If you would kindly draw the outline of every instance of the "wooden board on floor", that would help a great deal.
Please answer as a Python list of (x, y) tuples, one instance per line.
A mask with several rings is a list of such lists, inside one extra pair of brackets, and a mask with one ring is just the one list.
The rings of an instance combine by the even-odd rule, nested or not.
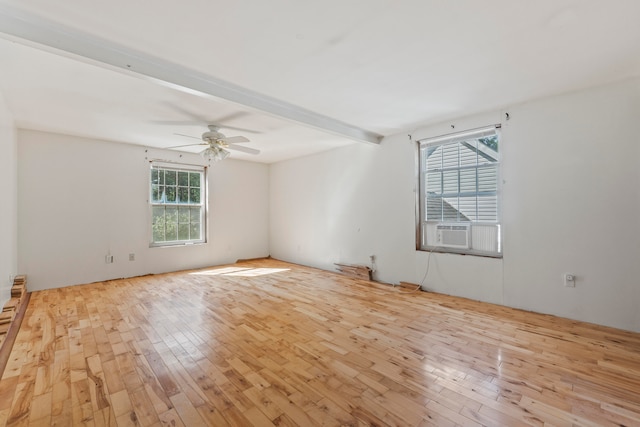
[(4, 312), (0, 312), (0, 324), (9, 323), (13, 320), (14, 314), (16, 312), (12, 311), (2, 311)]
[(362, 265), (348, 264), (335, 263), (339, 272), (349, 276), (358, 278), (364, 280), (372, 280), (372, 271), (370, 267)]

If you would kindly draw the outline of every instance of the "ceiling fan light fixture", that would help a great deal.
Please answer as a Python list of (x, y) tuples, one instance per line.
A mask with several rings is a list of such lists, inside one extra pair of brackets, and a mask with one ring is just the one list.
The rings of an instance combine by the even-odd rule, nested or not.
[(226, 159), (230, 154), (230, 152), (218, 146), (213, 145), (207, 148), (200, 153), (204, 158), (209, 160), (218, 161)]

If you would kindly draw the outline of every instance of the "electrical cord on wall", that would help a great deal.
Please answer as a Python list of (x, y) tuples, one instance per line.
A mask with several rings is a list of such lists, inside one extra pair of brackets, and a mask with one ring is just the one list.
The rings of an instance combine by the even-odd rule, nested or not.
[[(433, 252), (433, 249), (431, 249), (428, 254), (427, 267), (424, 275), (419, 285), (416, 286), (416, 288), (409, 291), (404, 292), (399, 290), (398, 293), (407, 294), (415, 293), (421, 289), (427, 279), (430, 268), (431, 256)], [(375, 256), (371, 254), (370, 258), (371, 262), (371, 271), (373, 274), (376, 270), (376, 263)], [(391, 285), (394, 289), (397, 285), (389, 283), (379, 282), (374, 279), (373, 281), (378, 283)]]
[(422, 287), (424, 284), (426, 280), (428, 273), (429, 273), (431, 256), (433, 252), (433, 247), (429, 252), (427, 266), (427, 268), (423, 277), (420, 283), (420, 287)]
[(398, 293), (408, 294), (416, 292), (421, 289), (425, 282), (429, 272), (431, 256), (433, 252), (432, 248), (429, 252), (426, 271), (419, 285), (414, 289), (406, 292), (400, 291)]

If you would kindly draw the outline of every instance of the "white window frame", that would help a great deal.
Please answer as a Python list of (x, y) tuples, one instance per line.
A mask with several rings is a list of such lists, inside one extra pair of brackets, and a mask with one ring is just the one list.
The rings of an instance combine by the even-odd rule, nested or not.
[[(149, 193), (148, 198), (149, 214), (148, 212), (149, 224), (149, 247), (166, 247), (202, 244), (207, 242), (207, 214), (208, 198), (207, 173), (208, 169), (206, 166), (177, 163), (170, 163), (155, 161), (150, 161), (149, 171), (147, 176)], [(200, 236), (196, 239), (161, 241), (154, 241), (154, 207), (169, 207), (199, 207), (199, 212)], [(198, 172), (200, 175), (200, 203), (188, 203), (171, 202), (154, 200), (154, 191), (152, 179), (152, 170), (167, 170), (179, 172)], [(178, 190), (178, 182), (176, 181), (176, 190)]]
[[(420, 251), (427, 251), (464, 254), (502, 258), (502, 221), (501, 208), (502, 204), (501, 169), (501, 162), (502, 140), (500, 132), (500, 124), (431, 138), (417, 140), (416, 169), (418, 184), (416, 218), (416, 249)], [(480, 221), (458, 216), (457, 219), (439, 219), (433, 220), (427, 217), (427, 172), (437, 172), (437, 169), (428, 169), (425, 156), (429, 148), (451, 144), (459, 143), (495, 134), (498, 138), (498, 148), (497, 153), (491, 152), (496, 158), (494, 163), (497, 167), (496, 180), (496, 221)], [(448, 236), (452, 236), (450, 229), (459, 236), (466, 235), (466, 239), (462, 238), (459, 246), (455, 244), (448, 244), (442, 240), (443, 233), (449, 233)], [(450, 170), (456, 171), (475, 169), (458, 165)], [(458, 174), (458, 191), (460, 194), (460, 174)], [(480, 192), (476, 186), (475, 195), (480, 196)], [(476, 166), (475, 170), (480, 170), (481, 166)], [(476, 205), (480, 202), (476, 198)]]

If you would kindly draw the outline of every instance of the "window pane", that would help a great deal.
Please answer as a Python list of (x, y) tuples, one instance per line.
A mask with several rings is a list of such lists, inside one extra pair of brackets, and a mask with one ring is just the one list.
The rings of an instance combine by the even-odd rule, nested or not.
[(173, 206), (167, 206), (165, 209), (165, 217), (167, 222), (170, 223), (177, 223), (178, 219), (178, 208)]
[(457, 196), (452, 198), (443, 198), (443, 221), (455, 222), (459, 220), (458, 201)]
[(166, 207), (165, 214), (165, 241), (172, 241), (177, 240), (178, 210), (176, 207)]
[(482, 138), (478, 139), (479, 154), (481, 154), (478, 159), (478, 164), (485, 164), (496, 163), (498, 160), (498, 154), (497, 150), (498, 146), (498, 141), (497, 136), (486, 138)]
[(176, 177), (177, 171), (167, 170), (165, 172), (165, 184), (168, 185), (176, 185)]
[(153, 230), (153, 242), (161, 242), (165, 241), (164, 234), (164, 227), (154, 225)]
[(177, 237), (177, 227), (175, 226), (171, 227), (167, 226), (165, 232), (165, 241), (169, 242), (178, 240)]
[(427, 198), (426, 207), (427, 213), (426, 220), (442, 220), (442, 202), (443, 202), (441, 198)]
[(477, 141), (468, 141), (460, 144), (460, 167), (468, 166), (472, 166), (476, 165), (477, 159)]
[(155, 202), (160, 201), (162, 194), (159, 186), (157, 185), (152, 185), (151, 191), (152, 195), (152, 201)]
[(453, 144), (449, 144), (442, 146), (443, 154), (443, 158), (442, 167), (443, 169), (450, 168), (454, 168), (458, 167), (459, 162), (458, 161), (458, 142)]
[(190, 239), (194, 240), (198, 240), (202, 238), (200, 224), (198, 223), (192, 223), (190, 226)]
[(476, 169), (475, 168), (471, 169), (460, 170), (460, 193), (476, 192)]
[(159, 182), (159, 171), (156, 169), (151, 169), (150, 174), (151, 172), (151, 183), (154, 184), (158, 184)]
[(188, 187), (178, 187), (178, 193), (177, 198), (178, 196), (177, 202), (180, 203), (185, 203), (185, 204), (189, 202), (189, 191)]
[(201, 173), (197, 172), (190, 172), (189, 175), (189, 185), (192, 187), (200, 187), (201, 175)]
[(155, 224), (164, 223), (164, 214), (165, 208), (162, 206), (154, 206), (152, 209), (152, 222), (155, 226)]
[(460, 197), (458, 203), (458, 207), (460, 214), (459, 221), (477, 221), (476, 208), (476, 195), (472, 195), (474, 196)]
[(165, 188), (166, 200), (164, 200), (168, 203), (175, 203), (176, 201), (176, 188), (172, 186), (168, 186), (166, 187)]
[(453, 170), (451, 171), (443, 171), (443, 193), (447, 194), (452, 193), (458, 193), (458, 170)]
[(427, 158), (426, 162), (426, 166), (427, 170), (432, 170), (441, 169), (442, 165), (442, 149), (439, 145), (438, 147), (427, 147), (422, 150), (422, 153), (426, 153)]
[(478, 192), (493, 192), (497, 191), (497, 165), (479, 168), (478, 169)]
[(497, 196), (494, 195), (490, 196), (478, 196), (478, 221), (487, 222), (497, 222), (498, 220), (497, 200)]
[(178, 185), (181, 186), (188, 186), (189, 184), (189, 172), (181, 171), (179, 171), (178, 174)]
[(426, 189), (427, 193), (438, 194), (442, 194), (442, 184), (441, 180), (442, 174), (439, 172), (426, 173)]
[(191, 215), (190, 220), (191, 223), (197, 223), (201, 222), (201, 208), (199, 207), (194, 207), (190, 208), (190, 210)]
[(165, 179), (164, 170), (160, 170), (162, 169), (158, 170), (158, 184), (164, 185), (165, 183)]
[(200, 203), (200, 189), (198, 188), (191, 188), (190, 191), (190, 203)]
[(478, 141), (480, 143), (487, 147), (496, 152), (498, 151), (498, 145), (499, 141), (497, 135), (493, 135), (489, 137), (479, 138)]
[(164, 241), (164, 232), (165, 222), (164, 211), (164, 207), (160, 206), (161, 207), (154, 206), (152, 209), (152, 227), (153, 241), (156, 242), (160, 241)]
[(178, 223), (183, 224), (188, 224), (190, 221), (190, 217), (189, 208), (187, 207), (179, 207), (178, 210)]
[(178, 227), (178, 240), (188, 240), (190, 239), (189, 234), (189, 224), (179, 224)]

